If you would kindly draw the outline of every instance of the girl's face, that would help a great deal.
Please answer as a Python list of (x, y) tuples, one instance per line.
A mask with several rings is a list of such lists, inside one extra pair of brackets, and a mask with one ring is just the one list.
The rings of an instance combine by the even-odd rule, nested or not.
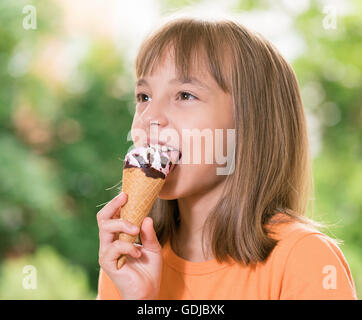
[[(146, 138), (153, 143), (163, 142), (167, 145), (175, 147), (182, 152), (181, 163), (167, 176), (165, 184), (158, 197), (167, 200), (182, 198), (191, 195), (207, 192), (224, 180), (226, 175), (216, 175), (216, 168), (224, 165), (217, 164), (215, 158), (216, 147), (215, 134), (215, 129), (222, 129), (222, 145), (219, 149), (219, 153), (223, 152), (222, 156), (226, 156), (226, 128), (234, 128), (232, 101), (231, 95), (224, 92), (210, 74), (205, 66), (198, 65), (192, 72), (192, 80), (177, 79), (177, 74), (172, 55), (167, 54), (151, 75), (149, 74), (137, 81), (135, 92), (137, 102), (132, 127), (132, 136), (135, 146), (145, 145), (147, 142)], [(147, 135), (135, 142), (134, 135), (135, 129), (144, 131)], [(195, 157), (197, 152), (202, 158), (196, 163)], [(212, 161), (205, 161), (205, 155), (211, 156)], [(204, 138), (203, 134), (212, 139), (211, 143)], [(149, 124), (153, 121), (158, 122), (159, 126)], [(207, 149), (205, 153), (205, 145), (207, 145)]]

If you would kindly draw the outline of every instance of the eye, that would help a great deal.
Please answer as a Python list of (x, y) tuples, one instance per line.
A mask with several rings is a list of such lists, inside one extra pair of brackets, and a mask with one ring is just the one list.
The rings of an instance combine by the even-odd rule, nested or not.
[(147, 102), (151, 100), (151, 98), (147, 95), (143, 93), (140, 93), (136, 95), (136, 100), (139, 104), (139, 102), (143, 103), (141, 102)]
[(179, 92), (178, 95), (179, 96), (181, 100), (193, 100), (197, 99), (197, 97), (188, 92), (182, 91), (183, 92)]

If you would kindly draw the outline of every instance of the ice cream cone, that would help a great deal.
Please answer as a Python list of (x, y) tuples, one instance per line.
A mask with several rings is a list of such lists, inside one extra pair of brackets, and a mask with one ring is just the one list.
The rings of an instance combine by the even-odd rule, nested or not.
[[(128, 197), (126, 204), (121, 208), (120, 213), (115, 215), (115, 219), (119, 217), (141, 227), (143, 220), (149, 213), (153, 205), (165, 182), (166, 177), (175, 167), (181, 157), (181, 152), (174, 148), (166, 148), (166, 152), (157, 145), (148, 145), (135, 148), (127, 154), (124, 161), (122, 184), (122, 192), (126, 193)], [(119, 233), (118, 240), (134, 243), (137, 237), (124, 233)], [(117, 268), (120, 269), (125, 262), (126, 256), (122, 255), (117, 261)]]
[[(127, 220), (141, 228), (143, 220), (149, 213), (153, 205), (165, 182), (165, 179), (161, 177), (156, 178), (147, 176), (142, 168), (136, 167), (123, 168), (122, 188), (122, 192), (126, 193), (128, 197), (126, 204), (122, 207), (120, 216), (122, 220)], [(119, 240), (135, 243), (137, 236), (132, 236), (125, 233), (120, 233)], [(123, 255), (117, 260), (117, 268), (120, 269), (125, 262), (127, 256)]]

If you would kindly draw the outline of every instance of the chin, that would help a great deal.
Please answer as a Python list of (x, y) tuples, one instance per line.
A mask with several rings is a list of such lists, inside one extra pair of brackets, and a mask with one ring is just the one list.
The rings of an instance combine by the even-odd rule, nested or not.
[(179, 198), (179, 194), (176, 192), (175, 191), (171, 186), (166, 183), (165, 184), (161, 190), (158, 196), (159, 199), (166, 200), (173, 200)]
[(176, 200), (178, 197), (171, 195), (162, 196), (161, 193), (158, 197), (159, 199), (164, 200)]

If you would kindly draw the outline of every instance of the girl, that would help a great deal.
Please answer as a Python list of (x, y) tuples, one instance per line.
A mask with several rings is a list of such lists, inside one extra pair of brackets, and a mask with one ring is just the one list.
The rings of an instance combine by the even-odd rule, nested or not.
[[(180, 134), (186, 129), (235, 130), (235, 168), (230, 174), (220, 175), (215, 173), (216, 164), (180, 164), (171, 172), (148, 217), (144, 219), (140, 229), (127, 221), (112, 219), (127, 201), (127, 195), (122, 193), (109, 202), (97, 215), (100, 239), (99, 262), (101, 266), (97, 299), (356, 299), (354, 285), (348, 265), (340, 249), (330, 238), (319, 232), (311, 221), (302, 216), (306, 211), (310, 189), (311, 171), (305, 117), (296, 77), (291, 67), (271, 44), (261, 36), (230, 20), (212, 21), (184, 18), (169, 22), (148, 37), (142, 44), (136, 62), (137, 85), (136, 90), (137, 105), (131, 130), (141, 129), (147, 131), (147, 141), (138, 141), (139, 146), (150, 142), (151, 130), (156, 129), (160, 132), (171, 129)], [(139, 234), (142, 244), (132, 244), (113, 239), (120, 232)], [(121, 253), (129, 255), (126, 264), (117, 271), (116, 262)], [(164, 141), (157, 139), (154, 143), (180, 146), (179, 140)], [(224, 138), (223, 151), (226, 145)]]

